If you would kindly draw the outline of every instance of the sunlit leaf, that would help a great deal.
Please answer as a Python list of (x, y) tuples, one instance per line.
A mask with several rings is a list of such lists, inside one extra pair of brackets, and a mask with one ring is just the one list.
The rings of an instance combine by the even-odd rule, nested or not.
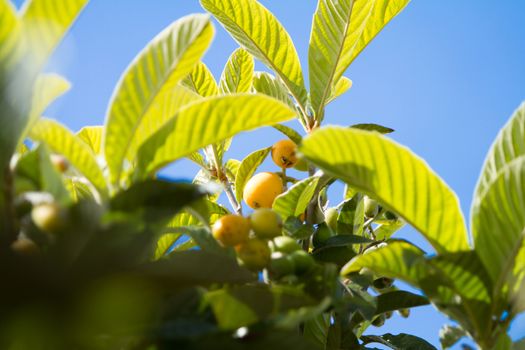
[(346, 264), (341, 270), (341, 274), (346, 275), (351, 273), (358, 272), (364, 267), (369, 268), (376, 272), (389, 277), (400, 278), (418, 287), (418, 281), (423, 277), (426, 272), (424, 264), (424, 253), (420, 249), (409, 243), (401, 241), (397, 241), (389, 244), (385, 247), (377, 249), (366, 254), (357, 256)]
[(189, 75), (181, 81), (182, 85), (198, 94), (203, 97), (213, 96), (218, 94), (218, 87), (212, 73), (204, 63), (199, 62), (193, 69)]
[(376, 35), (382, 30), (384, 26), (408, 4), (409, 0), (375, 0), (365, 1), (343, 0), (320, 0), (314, 16), (308, 55), (310, 84), (311, 88), (311, 102), (317, 119), (322, 119), (325, 104), (332, 92), (333, 88), (351, 63)]
[(256, 92), (262, 93), (275, 98), (286, 104), (292, 108), (295, 108), (295, 105), (288, 91), (286, 86), (278, 79), (269, 73), (265, 72), (255, 72), (253, 79), (253, 87)]
[(327, 127), (319, 130), (304, 138), (299, 148), (306, 158), (329, 174), (346, 182), (353, 187), (371, 196), (397, 213), (426, 237), (438, 252), (465, 250), (469, 248), (466, 228), (457, 197), (443, 181), (430, 168), (425, 162), (407, 149), (377, 133), (338, 127)]
[(79, 138), (85, 142), (93, 152), (93, 153), (97, 155), (101, 154), (102, 148), (103, 126), (86, 126), (81, 129), (77, 134), (78, 138)]
[(182, 110), (147, 141), (143, 145), (138, 152), (138, 168), (139, 174), (150, 174), (169, 163), (205, 146), (212, 144), (230, 137), (238, 133), (288, 120), (294, 117), (295, 112), (277, 100), (261, 95), (233, 94), (208, 98), (190, 105)]
[(30, 0), (25, 2), (20, 12), (22, 23), (23, 35), (27, 45), (32, 55), (33, 64), (39, 67), (43, 65), (56, 47), (84, 7), (88, 2), (88, 0), (69, 0), (65, 3), (52, 0)]
[(520, 250), (525, 244), (525, 187), (525, 102), (518, 109), (500, 132), (488, 154), (476, 189), (471, 212), (471, 223), (475, 248), (495, 284), (495, 293), (500, 293), (499, 289), (507, 282), (520, 286), (519, 275), (525, 268), (525, 263), (516, 259)]
[(220, 79), (219, 90), (221, 94), (230, 93), (235, 93), (250, 92), (252, 86), (254, 66), (253, 58), (246, 50), (239, 48), (232, 53), (225, 66)]
[[(104, 151), (110, 172), (110, 179), (112, 183), (117, 183), (120, 178), (124, 158), (132, 142), (144, 119), (154, 122), (157, 117), (165, 120), (173, 116), (173, 109), (170, 105), (179, 103), (173, 100), (173, 93), (179, 81), (189, 74), (207, 48), (213, 36), (213, 28), (207, 15), (191, 15), (175, 21), (159, 34), (139, 54), (123, 75), (115, 90), (108, 112), (106, 124)], [(163, 115), (165, 111), (167, 116)]]
[(91, 149), (80, 139), (64, 126), (55, 121), (49, 119), (41, 118), (34, 125), (30, 130), (29, 136), (32, 140), (42, 142), (48, 145), (52, 151), (63, 155), (72, 165), (88, 179), (99, 192), (103, 196), (107, 195), (107, 186), (106, 181)]
[(270, 147), (255, 151), (250, 154), (242, 160), (239, 166), (235, 180), (235, 191), (236, 199), (240, 202), (243, 198), (243, 192), (245, 185), (255, 172), (258, 167), (264, 161), (271, 150), (271, 147)]
[(273, 125), (273, 127), (289, 138), (297, 144), (298, 144), (302, 141), (302, 137), (298, 132), (291, 128), (287, 126), (280, 124), (275, 124), (277, 125)]
[(276, 197), (273, 204), (272, 209), (286, 219), (291, 216), (297, 216), (304, 212), (306, 209), (315, 192), (319, 178), (320, 177), (309, 177), (293, 185), (285, 192)]
[(296, 100), (304, 107), (306, 103), (307, 95), (304, 83), (302, 71), (299, 59), (291, 38), (283, 27), (270, 11), (255, 0), (201, 0), (202, 6), (214, 16), (243, 48), (260, 60), (275, 72), (282, 80)]
[(333, 88), (331, 94), (326, 101), (325, 104), (327, 104), (334, 100), (340, 96), (345, 93), (352, 87), (353, 83), (349, 78), (342, 76), (337, 82)]
[(30, 112), (29, 121), (26, 127), (26, 131), (22, 134), (23, 138), (31, 126), (44, 112), (51, 103), (70, 89), (70, 83), (64, 78), (56, 74), (50, 73), (40, 75), (37, 79), (34, 86)]

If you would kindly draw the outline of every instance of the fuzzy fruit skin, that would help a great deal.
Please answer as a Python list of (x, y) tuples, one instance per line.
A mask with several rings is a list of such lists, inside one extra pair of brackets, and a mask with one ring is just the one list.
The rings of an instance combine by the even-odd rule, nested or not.
[(399, 314), (404, 318), (408, 318), (410, 315), (410, 309), (406, 308), (407, 309), (402, 309), (398, 310)]
[(317, 247), (322, 247), (327, 242), (329, 238), (333, 236), (333, 231), (330, 230), (327, 225), (323, 224), (320, 224), (316, 229), (313, 235), (312, 240), (314, 247), (319, 248)]
[(224, 246), (235, 246), (248, 240), (249, 236), (250, 229), (250, 225), (249, 220), (239, 215), (227, 214), (218, 219), (214, 224), (212, 228), (212, 233), (215, 239), (220, 242)]
[(280, 216), (272, 210), (268, 208), (261, 208), (254, 211), (251, 215), (249, 219), (251, 224), (251, 227), (257, 237), (263, 239), (271, 239), (280, 235), (281, 235), (283, 225)]
[(315, 262), (312, 256), (306, 252), (302, 250), (298, 250), (293, 252), (289, 255), (294, 262), (295, 266), (295, 272), (298, 274), (302, 274), (306, 272), (311, 269)]
[(295, 251), (300, 250), (301, 250), (301, 246), (292, 238), (285, 236), (278, 236), (280, 237), (275, 237), (273, 241), (273, 251), (289, 254)]
[(34, 224), (41, 230), (50, 233), (55, 233), (59, 231), (64, 227), (66, 222), (65, 215), (62, 209), (57, 203), (45, 203), (34, 206), (31, 212), (31, 217)]
[(55, 154), (51, 154), (50, 158), (51, 162), (60, 173), (63, 173), (67, 171), (69, 167), (69, 163), (66, 158), (61, 155)]
[(269, 267), (270, 272), (272, 277), (276, 278), (280, 278), (287, 275), (294, 274), (296, 267), (295, 263), (293, 259), (290, 255), (286, 255), (280, 252), (274, 252), (271, 256), (271, 261)]
[(40, 253), (40, 249), (32, 240), (25, 238), (19, 238), (11, 244), (11, 249), (16, 253), (23, 256), (34, 256), (39, 254)]
[(254, 175), (246, 184), (243, 193), (244, 200), (251, 209), (265, 208), (271, 208), (276, 197), (283, 192), (283, 184), (280, 176), (274, 173), (268, 172), (264, 172)]
[(284, 139), (277, 142), (273, 145), (271, 150), (272, 158), (275, 164), (281, 168), (289, 168), (294, 166), (298, 162), (297, 151), (297, 146), (292, 140), (288, 139)]
[(247, 268), (253, 271), (259, 271), (269, 265), (271, 257), (271, 252), (266, 241), (257, 238), (253, 238), (236, 246), (235, 249), (237, 253), (237, 256)]
[(364, 200), (364, 211), (365, 215), (367, 218), (371, 218), (375, 217), (378, 213), (378, 203), (373, 199), (365, 195)]

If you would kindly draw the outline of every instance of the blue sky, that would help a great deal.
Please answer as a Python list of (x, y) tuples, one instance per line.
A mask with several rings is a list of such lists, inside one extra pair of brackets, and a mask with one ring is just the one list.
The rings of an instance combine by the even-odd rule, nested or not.
[[(357, 59), (345, 74), (355, 82), (351, 91), (330, 105), (327, 112), (326, 123), (346, 125), (363, 122), (374, 122), (395, 128), (394, 139), (408, 146), (428, 162), (458, 194), (467, 218), (474, 188), (485, 154), (498, 131), (525, 97), (525, 27), (523, 21), (525, 2), (513, 0), (443, 0), (439, 1), (413, 0), (402, 14), (395, 19)], [(83, 126), (103, 123), (108, 102), (115, 84), (128, 64), (147, 42), (171, 22), (184, 15), (203, 11), (197, 0), (142, 0), (92, 0), (54, 57), (47, 70), (63, 73), (72, 83), (73, 89), (48, 110), (47, 115), (58, 119), (75, 131)], [(307, 73), (307, 52), (311, 20), (316, 4), (315, 0), (260, 1), (273, 11), (291, 35), (301, 58), (304, 72)], [(381, 332), (405, 332), (419, 335), (437, 345), (439, 328), (447, 320), (430, 307), (413, 310), (413, 316), (407, 320), (396, 318), (390, 320)], [(241, 159), (253, 150), (265, 147), (282, 137), (273, 130), (264, 129), (237, 137), (228, 156)], [(216, 37), (204, 60), (218, 78), (229, 55), (237, 46), (220, 26), (216, 24)], [(183, 160), (171, 166), (166, 172), (176, 177), (191, 177), (198, 168)], [(514, 338), (525, 333), (525, 321), (523, 317), (514, 324), (511, 332)], [(424, 247), (429, 247), (410, 229), (405, 229), (399, 236), (412, 238)], [(271, 170), (271, 163), (263, 165)], [(256, 69), (264, 69), (259, 63)], [(299, 129), (299, 123), (291, 124)]]

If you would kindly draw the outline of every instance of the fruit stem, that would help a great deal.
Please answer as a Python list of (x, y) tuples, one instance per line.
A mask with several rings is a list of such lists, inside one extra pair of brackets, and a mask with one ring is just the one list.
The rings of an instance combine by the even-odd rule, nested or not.
[(227, 180), (223, 182), (225, 190), (225, 192), (231, 205), (235, 212), (239, 215), (243, 215), (242, 211), (242, 207), (238, 202), (236, 199), (232, 189), (231, 184), (231, 183)]

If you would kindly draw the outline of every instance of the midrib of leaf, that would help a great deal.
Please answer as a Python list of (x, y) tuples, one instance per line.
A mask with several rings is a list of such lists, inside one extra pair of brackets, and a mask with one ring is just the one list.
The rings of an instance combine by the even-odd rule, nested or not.
[(247, 37), (258, 50), (261, 54), (271, 66), (274, 71), (278, 72), (278, 76), (287, 88), (289, 93), (293, 96), (299, 107), (303, 116), (307, 116), (306, 111), (300, 100), (294, 93), (290, 87), (290, 85), (287, 80), (280, 78), (285, 75), (278, 69), (260, 47), (253, 41), (245, 30), (234, 21), (231, 17), (226, 14), (226, 12), (213, 5), (207, 5), (212, 7), (216, 10), (225, 14), (225, 17), (227, 17), (231, 25), (233, 23), (235, 27)]
[[(141, 111), (140, 115), (135, 124), (131, 130), (131, 136), (126, 141), (125, 151), (129, 148), (133, 140), (137, 130), (140, 126), (144, 118), (147, 114), (155, 99), (159, 96), (159, 92), (163, 90), (165, 84), (175, 73), (175, 69), (188, 53), (188, 50), (194, 43), (210, 26), (209, 22), (203, 26), (200, 32), (189, 41), (191, 43), (183, 54), (175, 60), (172, 63), (169, 67), (168, 73), (160, 79), (156, 89), (153, 90), (144, 107)], [(115, 178), (115, 182), (120, 181), (122, 170), (122, 163), (124, 159), (127, 151), (123, 152), (124, 157), (120, 163)], [(141, 54), (130, 64), (130, 68), (137, 63), (142, 58)], [(159, 66), (158, 62), (153, 62), (155, 67)], [(139, 74), (134, 79), (140, 79)], [(163, 64), (165, 58), (162, 56)], [(125, 78), (125, 74), (122, 79), (122, 82)], [(110, 105), (110, 112), (113, 105)], [(172, 32), (170, 36), (175, 35)], [(119, 86), (120, 82), (116, 85)], [(196, 65), (199, 62), (195, 62)], [(104, 140), (103, 144), (105, 144)]]
[[(322, 120), (324, 112), (325, 104), (324, 102), (328, 94), (328, 91), (331, 91), (332, 87), (332, 81), (334, 76), (343, 51), (345, 41), (348, 35), (348, 30), (350, 23), (351, 16), (353, 12), (353, 8), (356, 0), (353, 0), (351, 6), (348, 17), (346, 21), (344, 32), (345, 34), (342, 41), (340, 47), (339, 45), (336, 61), (337, 63), (333, 65), (330, 75), (330, 82), (327, 83), (325, 88), (321, 96), (319, 107), (315, 114), (317, 120)], [(372, 11), (370, 11), (369, 16)], [(370, 7), (373, 8), (373, 5)]]

